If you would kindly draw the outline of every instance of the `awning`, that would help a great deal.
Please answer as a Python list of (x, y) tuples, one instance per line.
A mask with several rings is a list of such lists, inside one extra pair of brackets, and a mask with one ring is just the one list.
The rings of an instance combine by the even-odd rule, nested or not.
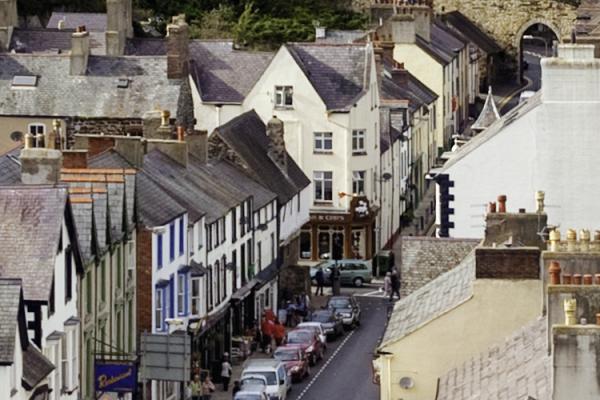
[(190, 272), (193, 277), (203, 276), (207, 273), (207, 269), (201, 264), (203, 263), (198, 263), (193, 260), (187, 265), (181, 265), (178, 270), (178, 272), (183, 273), (185, 273)]
[(241, 288), (232, 294), (231, 298), (232, 303), (233, 302), (237, 302), (243, 300), (251, 293), (253, 288), (259, 283), (256, 279), (253, 279)]
[(222, 309), (215, 313), (204, 318), (200, 319), (190, 319), (188, 324), (188, 328), (191, 333), (195, 336), (202, 336), (216, 325), (220, 321), (226, 316), (229, 311), (229, 303), (222, 308)]
[(161, 287), (165, 287), (169, 285), (169, 281), (164, 279), (159, 279), (156, 283), (156, 287), (163, 288)]
[(270, 282), (278, 276), (279, 270), (276, 261), (273, 261), (269, 266), (262, 270), (256, 275), (254, 279), (257, 280), (257, 285), (254, 287), (257, 289), (261, 287)]

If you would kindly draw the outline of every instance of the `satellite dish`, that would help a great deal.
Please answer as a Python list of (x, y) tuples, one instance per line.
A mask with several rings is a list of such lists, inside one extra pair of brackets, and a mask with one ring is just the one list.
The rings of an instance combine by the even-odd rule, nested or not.
[(400, 386), (404, 389), (410, 389), (414, 387), (414, 382), (412, 378), (408, 377), (402, 377), (399, 382)]
[(19, 131), (15, 131), (10, 134), (11, 141), (12, 140), (18, 142), (23, 141), (23, 137), (24, 137), (23, 133)]

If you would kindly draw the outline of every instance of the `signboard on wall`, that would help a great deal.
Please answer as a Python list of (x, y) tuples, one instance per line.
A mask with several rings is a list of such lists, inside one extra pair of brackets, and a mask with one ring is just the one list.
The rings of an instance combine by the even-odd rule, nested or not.
[(105, 392), (127, 393), (135, 391), (137, 384), (137, 369), (135, 363), (128, 361), (118, 361), (96, 360), (95, 363), (95, 385), (96, 391)]
[(174, 334), (164, 335), (143, 333), (141, 337), (141, 362), (140, 371), (141, 379), (149, 380), (179, 381), (184, 382), (189, 379), (191, 364), (191, 340), (188, 334)]

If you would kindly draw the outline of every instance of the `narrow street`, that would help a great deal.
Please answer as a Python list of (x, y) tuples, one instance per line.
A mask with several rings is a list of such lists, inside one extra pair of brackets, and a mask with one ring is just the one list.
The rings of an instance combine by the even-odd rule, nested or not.
[(361, 326), (353, 331), (349, 331), (341, 338), (329, 344), (326, 356), (318, 365), (311, 370), (311, 377), (303, 382), (294, 385), (289, 400), (312, 400), (333, 399), (356, 400), (374, 400), (379, 398), (379, 386), (372, 383), (372, 373), (371, 364), (375, 347), (384, 331), (385, 326), (388, 301), (382, 298), (372, 297), (371, 293), (378, 289), (374, 285), (357, 290), (346, 288), (342, 289), (342, 294), (355, 293), (361, 307)]

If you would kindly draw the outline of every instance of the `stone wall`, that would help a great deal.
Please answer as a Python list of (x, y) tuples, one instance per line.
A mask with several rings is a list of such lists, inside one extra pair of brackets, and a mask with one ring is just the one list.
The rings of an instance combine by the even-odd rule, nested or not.
[(70, 146), (74, 143), (74, 134), (94, 135), (98, 135), (102, 134), (107, 135), (125, 135), (129, 134), (134, 135), (141, 135), (142, 123), (141, 118), (130, 118), (126, 119), (108, 118), (84, 118), (74, 117), (72, 118), (67, 118), (66, 121), (67, 137)]
[(570, 36), (576, 16), (576, 6), (564, 1), (546, 0), (435, 0), (435, 12), (446, 12), (458, 10), (492, 36), (510, 55), (517, 55), (520, 39), (526, 29), (536, 23), (542, 23), (548, 26), (556, 33), (560, 40), (566, 39)]

